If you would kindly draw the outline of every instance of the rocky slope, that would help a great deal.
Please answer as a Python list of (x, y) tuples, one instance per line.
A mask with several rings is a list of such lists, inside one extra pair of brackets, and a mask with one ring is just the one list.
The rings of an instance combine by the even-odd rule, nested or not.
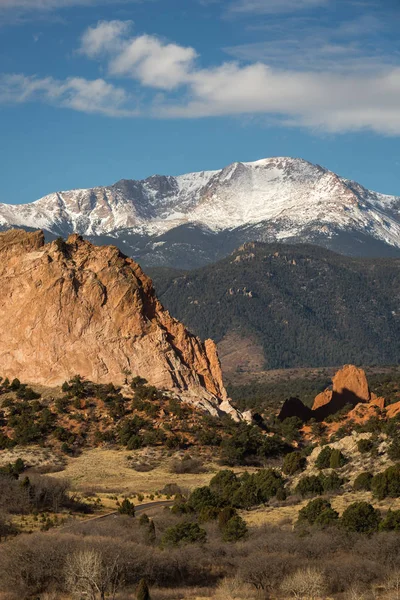
[(221, 170), (188, 174), (176, 177), (154, 176), (142, 181), (122, 180), (112, 186), (53, 193), (33, 203), (22, 205), (0, 204), (0, 227), (7, 228), (13, 226), (44, 229), (52, 235), (67, 235), (77, 232), (101, 243), (113, 243), (144, 265), (165, 265), (183, 268), (191, 268), (212, 262), (226, 255), (242, 243), (253, 240), (262, 241), (284, 240), (294, 242), (311, 242), (352, 255), (400, 256), (400, 198), (370, 191), (357, 183), (342, 178), (329, 170), (300, 159), (277, 157), (250, 163), (234, 163)]
[(345, 257), (315, 246), (302, 245), (247, 243), (219, 263), (187, 272), (178, 272), (160, 268), (149, 269), (159, 296), (164, 305), (200, 337), (212, 337), (218, 344), (224, 373), (230, 376), (238, 371), (253, 372), (277, 368), (336, 366), (346, 362), (367, 365), (397, 364), (400, 353), (400, 263), (399, 259), (365, 259)]
[(121, 254), (116, 247), (96, 247), (76, 235), (70, 236), (66, 242), (55, 241), (46, 245), (42, 231), (27, 233), (19, 229), (0, 234), (0, 373), (10, 378), (17, 377), (30, 383), (57, 385), (77, 374), (97, 383), (123, 383), (127, 376), (139, 375), (155, 386), (179, 391), (205, 406), (210, 403), (216, 408), (222, 400), (226, 409), (230, 410), (222, 380), (220, 365), (214, 343), (208, 339), (204, 344), (166, 311), (156, 297), (151, 281), (134, 261)]

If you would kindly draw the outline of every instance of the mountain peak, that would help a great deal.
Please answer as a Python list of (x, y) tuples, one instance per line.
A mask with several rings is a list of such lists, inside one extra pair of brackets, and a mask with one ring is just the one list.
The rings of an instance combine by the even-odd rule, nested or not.
[[(339, 239), (346, 239), (344, 250), (351, 248), (350, 253), (364, 253), (364, 240), (371, 240), (376, 248), (388, 248), (388, 252), (400, 250), (400, 198), (369, 191), (361, 185), (343, 178), (331, 171), (300, 158), (290, 157), (270, 157), (251, 162), (235, 162), (218, 171), (204, 171), (177, 176), (155, 175), (140, 181), (124, 179), (111, 186), (76, 190), (51, 194), (33, 203), (22, 205), (0, 204), (0, 227), (5, 228), (16, 226), (43, 229), (56, 235), (68, 235), (74, 231), (87, 236), (107, 236), (118, 241), (122, 237), (157, 244), (159, 254), (166, 234), (170, 240), (175, 237), (175, 245), (180, 245), (182, 228), (195, 227), (219, 236), (224, 232), (229, 239), (236, 236), (236, 243), (229, 245), (225, 254), (243, 242), (253, 239), (263, 241), (286, 240), (307, 241), (331, 247), (340, 251)], [(143, 243), (132, 243), (128, 248), (125, 241), (124, 250), (139, 258)], [(187, 241), (181, 251), (187, 253)]]

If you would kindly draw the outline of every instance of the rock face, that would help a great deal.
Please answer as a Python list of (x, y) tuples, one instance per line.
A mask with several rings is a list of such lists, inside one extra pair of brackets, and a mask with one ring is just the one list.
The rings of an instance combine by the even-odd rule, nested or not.
[(332, 380), (332, 389), (327, 389), (316, 396), (311, 410), (304, 405), (298, 398), (285, 401), (279, 416), (280, 420), (293, 416), (301, 418), (304, 422), (312, 418), (322, 422), (325, 418), (338, 412), (346, 406), (353, 406), (354, 408), (348, 413), (348, 417), (360, 421), (360, 417), (364, 422), (368, 415), (376, 414), (376, 410), (383, 410), (385, 406), (385, 399), (370, 392), (367, 378), (364, 370), (351, 365), (346, 365), (336, 373)]
[(333, 393), (336, 394), (346, 395), (346, 393), (350, 393), (359, 399), (359, 401), (369, 402), (371, 398), (369, 387), (366, 375), (364, 370), (356, 367), (353, 365), (345, 365), (342, 369), (337, 372), (332, 381), (333, 383)]
[(315, 410), (331, 402), (333, 393), (332, 390), (327, 389), (317, 395), (314, 401), (313, 405), (312, 410)]
[(221, 402), (229, 404), (223, 383), (219, 360), (214, 342), (208, 339), (204, 344), (166, 311), (156, 297), (151, 281), (133, 260), (125, 257), (116, 247), (97, 247), (72, 234), (65, 243), (59, 240), (46, 245), (42, 231), (29, 233), (19, 230), (11, 230), (0, 235), (0, 374), (12, 378), (17, 377), (25, 382), (56, 386), (77, 373), (94, 382), (122, 384), (128, 374), (141, 376), (157, 387), (178, 391), (218, 407)]
[(329, 404), (340, 410), (340, 405), (350, 404), (355, 405), (360, 402), (370, 402), (371, 396), (365, 371), (352, 365), (346, 365), (336, 373), (332, 380), (332, 390), (327, 389), (315, 398), (312, 410), (317, 410)]

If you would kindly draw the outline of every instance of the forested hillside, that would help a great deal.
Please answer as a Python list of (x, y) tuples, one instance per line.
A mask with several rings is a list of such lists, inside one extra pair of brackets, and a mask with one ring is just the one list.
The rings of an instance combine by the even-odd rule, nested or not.
[(398, 364), (400, 356), (400, 259), (365, 259), (345, 257), (312, 245), (295, 245), (248, 243), (219, 263), (188, 272), (159, 268), (148, 269), (160, 298), (173, 315), (181, 320), (195, 333), (204, 338), (211, 337), (219, 343), (223, 363), (227, 354), (234, 353), (236, 344), (238, 352), (233, 360), (235, 369), (251, 370), (251, 353), (261, 355), (260, 368), (268, 369), (338, 365), (348, 362), (367, 365)]

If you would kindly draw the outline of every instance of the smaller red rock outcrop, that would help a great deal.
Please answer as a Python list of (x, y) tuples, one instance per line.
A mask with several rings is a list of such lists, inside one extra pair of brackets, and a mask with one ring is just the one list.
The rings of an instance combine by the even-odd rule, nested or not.
[(364, 370), (353, 365), (346, 365), (336, 373), (332, 380), (332, 389), (327, 389), (316, 396), (313, 405), (312, 410), (308, 409), (300, 400), (296, 399), (296, 402), (290, 401), (286, 401), (282, 408), (279, 418), (282, 420), (291, 416), (296, 416), (300, 418), (304, 421), (314, 418), (318, 421), (322, 421), (331, 415), (335, 414), (345, 407), (350, 405), (354, 408), (348, 413), (348, 417), (357, 420), (367, 420), (368, 415), (376, 414), (376, 409), (384, 410), (385, 404), (385, 399), (370, 392), (367, 378)]

